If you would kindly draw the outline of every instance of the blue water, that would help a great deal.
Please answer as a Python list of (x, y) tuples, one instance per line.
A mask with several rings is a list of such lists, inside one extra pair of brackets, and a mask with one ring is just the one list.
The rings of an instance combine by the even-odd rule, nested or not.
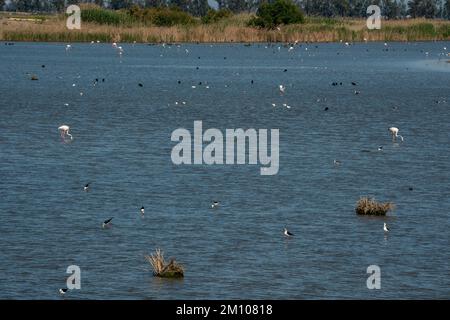
[[(66, 286), (68, 265), (81, 267), (81, 289), (68, 291), (66, 299), (373, 299), (450, 298), (450, 172), (450, 64), (440, 55), (450, 48), (450, 42), (423, 43), (374, 43), (345, 46), (341, 44), (303, 44), (290, 51), (285, 47), (258, 45), (123, 45), (124, 53), (121, 59), (110, 44), (72, 44), (72, 50), (66, 52), (65, 44), (21, 43), (0, 48), (0, 299), (61, 299), (57, 290)], [(203, 120), (203, 129), (280, 129), (280, 165), (278, 175), (261, 176), (260, 165), (173, 165), (171, 133), (179, 127), (193, 131), (194, 120)], [(156, 279), (144, 255), (163, 248), (166, 258), (173, 257), (185, 266), (184, 280)], [(377, 200), (394, 202), (397, 208), (384, 218), (358, 217), (353, 209), (360, 196), (374, 196)], [(369, 290), (366, 285), (368, 265), (381, 267), (381, 289)], [(63, 144), (57, 129), (62, 124), (70, 125), (73, 142)], [(392, 142), (388, 129), (391, 125), (399, 128), (405, 142)], [(103, 220), (114, 216), (110, 229), (101, 229)], [(284, 226), (295, 235), (289, 240), (283, 236)], [(221, 201), (218, 210), (209, 208), (213, 200)], [(281, 97), (277, 86), (286, 85), (286, 93)], [(142, 219), (138, 211), (143, 204), (147, 213)], [(91, 181), (91, 192), (83, 192), (83, 186)], [(386, 236), (382, 222), (387, 222), (391, 230)], [(35, 74), (40, 80), (31, 82), (30, 75)], [(333, 164), (334, 158), (342, 162), (339, 166)]]

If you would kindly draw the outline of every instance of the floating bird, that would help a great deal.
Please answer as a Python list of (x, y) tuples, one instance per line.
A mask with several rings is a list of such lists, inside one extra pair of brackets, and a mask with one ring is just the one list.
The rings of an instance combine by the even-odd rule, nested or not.
[(341, 164), (341, 161), (337, 160), (335, 160), (333, 161), (334, 165), (338, 165), (337, 166)]
[(218, 207), (219, 206), (219, 202), (217, 201), (213, 201), (212, 205), (211, 203), (211, 208), (214, 209)]
[(87, 192), (89, 191), (89, 187), (90, 183), (88, 183), (84, 186), (83, 190)]
[(355, 82), (351, 82), (352, 85), (355, 86), (357, 85)]
[(404, 140), (402, 136), (398, 134), (399, 130), (397, 127), (392, 127), (388, 128), (388, 129), (392, 135), (393, 142), (394, 141), (396, 141), (397, 137), (400, 137), (402, 142), (403, 140), (404, 142)]
[(63, 140), (64, 140), (66, 135), (70, 137), (71, 140), (73, 140), (73, 137), (69, 132), (70, 127), (66, 125), (61, 125), (58, 129), (60, 132), (60, 134)]
[(409, 191), (413, 191), (413, 187), (409, 187), (409, 189), (408, 187)]
[(328, 111), (329, 109), (329, 107), (325, 107), (324, 110), (324, 111)]
[(380, 151), (384, 150), (383, 149), (383, 146), (379, 146), (377, 150)]
[(287, 237), (291, 237), (294, 235), (290, 232), (285, 228), (284, 229), (284, 235)]
[(281, 94), (284, 94), (285, 92), (285, 86), (281, 85), (279, 85), (279, 90)]
[(143, 87), (143, 84), (141, 83), (138, 84), (139, 87)]
[(140, 210), (141, 214), (144, 215), (145, 209), (143, 205)]
[(388, 224), (384, 223), (383, 229), (385, 232), (389, 232), (390, 230), (387, 225)]
[(72, 47), (69, 43), (68, 46), (67, 44), (65, 48), (66, 50), (67, 51), (71, 50)]
[(354, 92), (355, 96), (356, 95), (360, 94), (360, 91), (356, 90)]
[(111, 218), (106, 220), (105, 220), (102, 225), (102, 228), (105, 228), (110, 226), (111, 224), (111, 222), (113, 218)]
[(59, 288), (59, 292), (62, 296), (63, 295), (69, 290), (66, 288), (61, 288), (60, 290)]

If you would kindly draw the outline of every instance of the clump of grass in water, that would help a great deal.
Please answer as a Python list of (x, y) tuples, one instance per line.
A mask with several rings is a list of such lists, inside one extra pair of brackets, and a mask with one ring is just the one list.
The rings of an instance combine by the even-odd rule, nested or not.
[(355, 210), (358, 215), (368, 215), (385, 216), (386, 214), (389, 210), (393, 210), (395, 207), (394, 203), (389, 202), (383, 203), (375, 201), (375, 199), (366, 197), (361, 197), (356, 204), (356, 206)]
[(184, 277), (184, 268), (173, 259), (171, 259), (167, 265), (164, 259), (163, 253), (161, 249), (156, 249), (155, 253), (150, 255), (146, 255), (145, 257), (153, 267), (154, 273), (153, 271), (154, 276), (166, 278), (180, 278)]

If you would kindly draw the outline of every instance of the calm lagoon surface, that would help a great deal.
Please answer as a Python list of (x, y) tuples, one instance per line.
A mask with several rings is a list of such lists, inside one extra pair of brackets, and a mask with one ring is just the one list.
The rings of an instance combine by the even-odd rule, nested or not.
[[(66, 52), (65, 43), (0, 43), (0, 299), (61, 299), (57, 289), (65, 287), (69, 264), (81, 267), (81, 289), (67, 292), (65, 299), (450, 299), (450, 64), (444, 56), (450, 49), (450, 42), (429, 42), (425, 43), (303, 44), (291, 50), (279, 44), (164, 45), (120, 44), (124, 51), (121, 58), (110, 44), (75, 44)], [(261, 165), (174, 165), (170, 153), (177, 142), (170, 141), (173, 130), (183, 127), (192, 133), (195, 120), (202, 120), (203, 129), (279, 129), (280, 171), (275, 175), (260, 175)], [(156, 279), (143, 255), (151, 253), (162, 247), (166, 258), (173, 257), (185, 267), (184, 280)], [(360, 217), (355, 214), (355, 202), (363, 195), (395, 203), (396, 209), (383, 218)], [(381, 289), (369, 290), (366, 284), (370, 264), (381, 267)], [(57, 129), (62, 124), (70, 125), (71, 143), (63, 143)], [(397, 126), (405, 141), (393, 142), (387, 127)], [(113, 217), (112, 228), (102, 229), (102, 221)], [(283, 236), (284, 226), (295, 235), (290, 240)], [(211, 210), (211, 201), (220, 200), (220, 208)], [(388, 222), (390, 233), (383, 232), (383, 222)], [(90, 181), (91, 191), (83, 192), (83, 186)], [(279, 84), (287, 88), (281, 96)], [(144, 204), (145, 217), (138, 211)], [(29, 80), (34, 73), (39, 81)]]

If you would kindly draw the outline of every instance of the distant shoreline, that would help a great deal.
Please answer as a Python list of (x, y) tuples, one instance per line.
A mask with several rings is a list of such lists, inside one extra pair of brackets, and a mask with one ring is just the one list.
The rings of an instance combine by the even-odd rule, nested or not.
[(81, 30), (70, 30), (66, 28), (66, 22), (64, 16), (58, 15), (16, 15), (2, 13), (0, 17), (0, 41), (13, 42), (87, 42), (109, 42), (159, 44), (157, 43), (225, 43), (319, 43), (342, 42), (356, 43), (373, 42), (410, 42), (433, 41), (450, 41), (450, 20), (424, 19), (388, 20), (382, 22), (381, 30), (368, 30), (365, 19), (337, 18), (333, 19), (314, 17), (308, 17), (305, 24), (287, 25), (274, 30), (259, 29), (247, 26), (249, 15), (241, 14), (215, 23), (207, 24), (179, 25), (164, 27), (139, 25), (121, 26), (93, 23), (81, 23)]

